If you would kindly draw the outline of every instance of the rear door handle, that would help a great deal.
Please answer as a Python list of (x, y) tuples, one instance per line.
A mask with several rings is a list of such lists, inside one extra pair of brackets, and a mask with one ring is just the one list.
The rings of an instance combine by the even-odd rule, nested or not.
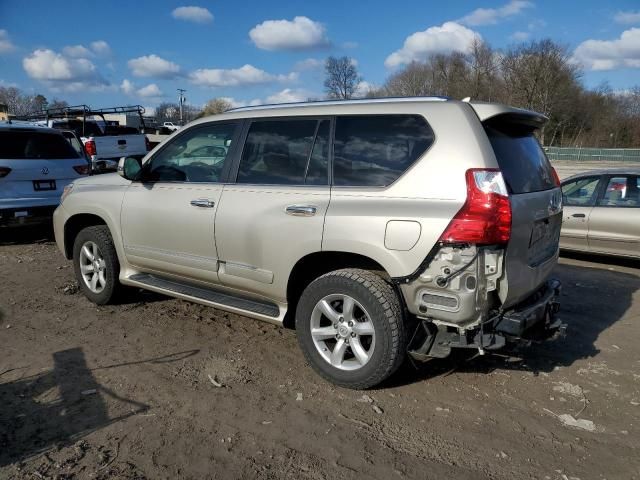
[(215, 202), (212, 201), (208, 199), (195, 199), (190, 201), (190, 205), (203, 208), (212, 208), (215, 206)]
[(316, 214), (317, 208), (316, 206), (306, 205), (291, 205), (286, 207), (285, 212), (290, 215), (297, 216), (313, 216)]
[(578, 218), (585, 218), (586, 216), (585, 214), (581, 213), (576, 213), (571, 215), (573, 216), (571, 217)]

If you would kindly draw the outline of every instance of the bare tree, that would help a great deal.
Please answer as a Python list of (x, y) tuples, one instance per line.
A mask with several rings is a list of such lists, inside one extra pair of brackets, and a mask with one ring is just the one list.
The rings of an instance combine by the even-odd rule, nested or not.
[(434, 94), (434, 76), (431, 67), (425, 63), (415, 62), (411, 62), (408, 66), (389, 77), (385, 83), (383, 89), (387, 96), (425, 96)]
[(325, 60), (325, 79), (324, 84), (325, 90), (329, 98), (340, 99), (351, 99), (357, 89), (358, 85), (362, 80), (357, 71), (355, 63), (351, 58), (345, 56), (338, 58), (331, 56)]
[(205, 104), (204, 108), (201, 113), (202, 116), (215, 115), (220, 114), (234, 107), (233, 106), (230, 101), (224, 98), (215, 98), (210, 100)]
[(15, 115), (25, 115), (46, 108), (48, 105), (46, 97), (40, 94), (32, 95), (27, 95), (22, 93), (21, 90), (15, 87), (0, 87), (0, 103), (7, 105), (9, 113)]

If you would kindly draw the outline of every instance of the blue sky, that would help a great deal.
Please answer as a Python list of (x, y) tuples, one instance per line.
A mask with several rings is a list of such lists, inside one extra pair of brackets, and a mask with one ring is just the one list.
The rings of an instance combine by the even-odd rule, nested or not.
[(591, 88), (605, 81), (619, 91), (640, 84), (640, 3), (636, 1), (603, 2), (594, 0), (572, 1), (515, 0), (489, 1), (353, 1), (199, 1), (102, 1), (0, 0), (0, 85), (14, 85), (26, 91), (99, 107), (137, 103), (151, 107), (163, 101), (175, 101), (177, 88), (186, 88), (188, 102), (200, 106), (212, 97), (229, 97), (237, 104), (297, 100), (322, 96), (322, 60), (329, 55), (347, 55), (354, 58), (367, 84), (381, 85), (389, 74), (411, 61), (423, 59), (433, 52), (463, 49), (478, 35), (499, 49), (520, 41), (548, 37), (569, 47), (576, 61), (584, 66), (583, 82)]

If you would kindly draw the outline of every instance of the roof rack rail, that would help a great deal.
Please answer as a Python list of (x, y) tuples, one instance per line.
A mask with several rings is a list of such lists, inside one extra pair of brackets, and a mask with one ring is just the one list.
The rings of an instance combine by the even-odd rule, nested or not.
[(140, 118), (142, 127), (145, 128), (144, 118), (145, 108), (140, 105), (133, 105), (118, 107), (110, 107), (97, 109), (93, 109), (84, 104), (72, 106), (46, 109), (44, 109), (27, 114), (15, 117), (16, 120), (35, 121), (43, 121), (47, 122), (51, 119), (65, 119), (82, 117), (82, 135), (85, 135), (87, 117), (96, 116), (102, 117), (103, 121), (106, 121), (103, 115), (111, 113), (137, 113)]
[(422, 102), (449, 101), (452, 97), (442, 96), (421, 96), (419, 97), (387, 97), (359, 99), (337, 100), (320, 100), (314, 101), (259, 105), (238, 107), (227, 110), (227, 112), (235, 112), (272, 109), (279, 108), (309, 107), (325, 105), (340, 105), (359, 104), (382, 103), (405, 102)]
[(140, 105), (134, 105), (118, 107), (110, 107), (97, 109), (93, 109), (86, 105), (81, 105), (44, 109), (32, 112), (28, 114), (19, 116), (20, 119), (38, 119), (61, 118), (67, 118), (71, 116), (83, 116), (83, 117), (95, 115), (102, 116), (109, 113), (136, 113), (142, 116), (145, 112), (145, 108)]

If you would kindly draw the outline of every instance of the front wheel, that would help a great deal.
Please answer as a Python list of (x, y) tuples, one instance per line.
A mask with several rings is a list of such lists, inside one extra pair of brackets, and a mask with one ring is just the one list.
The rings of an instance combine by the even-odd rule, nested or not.
[(296, 330), (299, 343), (307, 360), (320, 375), (333, 383), (347, 388), (360, 389), (373, 387), (395, 372), (404, 359), (405, 345), (405, 335), (401, 305), (397, 294), (391, 285), (381, 277), (373, 272), (357, 269), (345, 269), (331, 272), (320, 277), (311, 283), (302, 294), (296, 312)]
[(103, 224), (86, 228), (80, 231), (75, 240), (73, 250), (73, 260), (76, 277), (81, 290), (89, 300), (100, 305), (112, 303), (117, 299), (123, 288), (118, 279), (120, 269), (116, 251), (108, 227)]

